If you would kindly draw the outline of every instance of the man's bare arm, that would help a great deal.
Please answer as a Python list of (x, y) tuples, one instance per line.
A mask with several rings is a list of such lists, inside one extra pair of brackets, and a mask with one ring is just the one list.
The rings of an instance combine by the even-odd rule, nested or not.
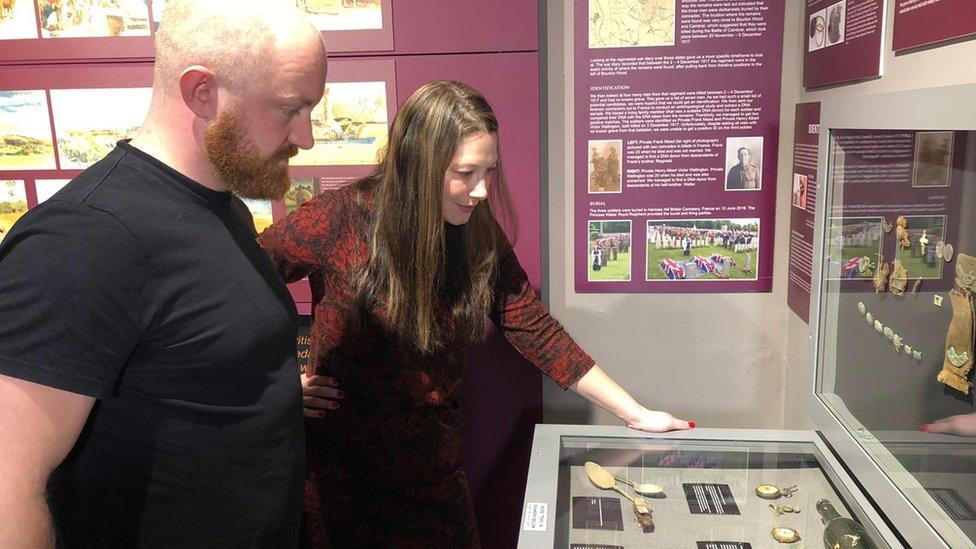
[(0, 547), (47, 548), (54, 546), (54, 534), (45, 500), (46, 483), (50, 474), (61, 462), (72, 448), (90, 413), (94, 402), (93, 398), (64, 391), (6, 376), (0, 374), (0, 477)]

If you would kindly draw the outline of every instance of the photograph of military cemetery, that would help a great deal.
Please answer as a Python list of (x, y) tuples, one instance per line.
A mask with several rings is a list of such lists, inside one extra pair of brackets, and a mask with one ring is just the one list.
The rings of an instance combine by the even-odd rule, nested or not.
[(881, 249), (882, 239), (882, 219), (877, 217), (835, 217), (828, 220), (827, 253), (824, 262), (826, 279), (846, 279), (873, 278)]
[(631, 281), (631, 236), (632, 224), (630, 220), (614, 220), (610, 221), (590, 220), (588, 224), (589, 235), (588, 242), (589, 265), (587, 281)]
[(757, 280), (759, 244), (759, 218), (647, 221), (647, 251), (646, 280)]

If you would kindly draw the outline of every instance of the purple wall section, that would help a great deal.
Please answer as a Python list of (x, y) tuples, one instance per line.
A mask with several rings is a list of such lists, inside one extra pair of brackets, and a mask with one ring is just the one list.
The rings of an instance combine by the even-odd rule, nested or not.
[[(494, 331), (487, 341), (473, 350), (467, 363), (461, 401), (464, 418), (464, 445), (465, 459), (484, 547), (515, 547), (518, 528), (534, 425), (542, 421), (541, 375)], [(481, 91), (492, 105), (499, 120), (499, 141), (504, 169), (519, 219), (520, 232), (516, 247), (517, 254), (533, 285), (539, 287), (541, 272), (540, 170), (538, 57), (537, 52), (442, 56), (411, 56), (397, 59), (396, 87), (401, 104), (420, 84), (437, 79), (458, 79)]]
[(538, 2), (523, 0), (393, 0), (395, 54), (537, 51), (539, 47), (538, 38)]

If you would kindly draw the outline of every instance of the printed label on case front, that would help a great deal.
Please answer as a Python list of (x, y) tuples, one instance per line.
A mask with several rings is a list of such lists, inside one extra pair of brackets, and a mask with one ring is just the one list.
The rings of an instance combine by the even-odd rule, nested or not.
[(724, 541), (697, 541), (697, 549), (752, 549), (751, 543), (746, 542)]
[(523, 526), (523, 530), (528, 531), (546, 531), (547, 527), (547, 517), (548, 503), (533, 503), (529, 502), (526, 506), (525, 516)]

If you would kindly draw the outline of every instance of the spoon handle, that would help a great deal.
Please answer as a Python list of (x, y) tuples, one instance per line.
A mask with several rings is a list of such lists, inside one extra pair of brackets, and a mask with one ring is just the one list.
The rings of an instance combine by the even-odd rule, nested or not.
[(613, 478), (619, 481), (632, 487), (634, 487), (634, 483), (632, 482), (613, 475)]
[(615, 484), (612, 488), (622, 495), (627, 499), (633, 503), (634, 502), (635, 502), (634, 498), (633, 498), (618, 487)]

